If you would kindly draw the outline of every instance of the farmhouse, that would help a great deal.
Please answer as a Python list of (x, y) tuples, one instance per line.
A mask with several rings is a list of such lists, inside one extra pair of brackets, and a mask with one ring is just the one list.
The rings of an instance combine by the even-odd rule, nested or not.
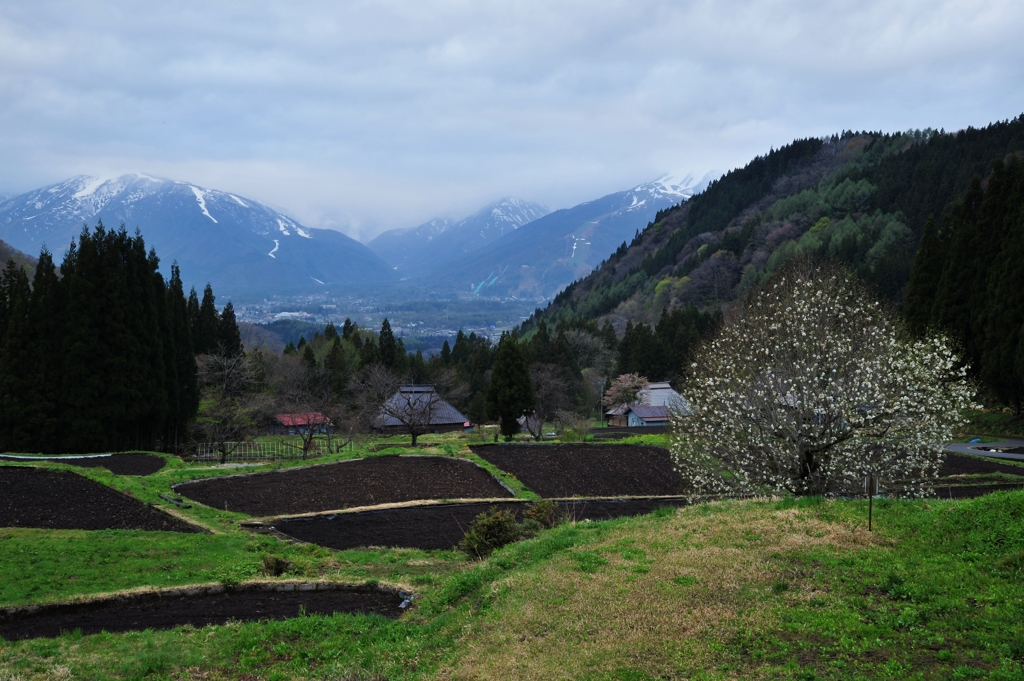
[(690, 410), (687, 402), (679, 393), (674, 390), (668, 382), (651, 382), (640, 393), (638, 402), (630, 405), (624, 404), (607, 411), (605, 415), (609, 426), (626, 426), (633, 427), (656, 426), (667, 426), (673, 406), (684, 414), (689, 414)]
[(399, 387), (398, 391), (385, 402), (375, 423), (375, 430), (384, 433), (437, 433), (461, 430), (469, 423), (466, 417), (438, 394), (433, 385), (406, 385)]
[(324, 433), (333, 432), (334, 426), (330, 419), (320, 412), (309, 412), (311, 413), (288, 414), (278, 414), (273, 417), (269, 430), (270, 435), (291, 435), (308, 433), (311, 428), (318, 433)]

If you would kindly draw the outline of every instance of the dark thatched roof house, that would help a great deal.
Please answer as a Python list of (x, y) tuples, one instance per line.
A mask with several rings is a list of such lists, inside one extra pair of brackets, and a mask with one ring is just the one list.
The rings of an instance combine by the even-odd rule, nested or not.
[(400, 387), (398, 391), (384, 403), (375, 423), (375, 431), (386, 433), (408, 433), (413, 434), (436, 433), (460, 430), (468, 425), (468, 420), (463, 414), (440, 396), (432, 385), (406, 385)]

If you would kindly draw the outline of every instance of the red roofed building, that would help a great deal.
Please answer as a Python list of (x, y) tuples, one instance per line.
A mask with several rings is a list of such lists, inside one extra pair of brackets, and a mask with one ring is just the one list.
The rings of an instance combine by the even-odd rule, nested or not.
[(308, 433), (311, 428), (316, 432), (321, 433), (333, 432), (334, 425), (329, 418), (319, 412), (312, 412), (301, 414), (275, 414), (270, 430), (271, 435), (291, 435)]

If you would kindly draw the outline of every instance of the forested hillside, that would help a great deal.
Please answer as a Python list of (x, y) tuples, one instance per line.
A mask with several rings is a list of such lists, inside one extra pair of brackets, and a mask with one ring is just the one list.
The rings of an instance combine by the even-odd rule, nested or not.
[(1006, 163), (1000, 160), (983, 184), (975, 177), (963, 198), (954, 204), (937, 229), (934, 221), (928, 221), (914, 266), (907, 297), (906, 316), (914, 330), (937, 328), (953, 334), (962, 344), (964, 353), (974, 372), (1001, 402), (1014, 406), (1015, 414), (1020, 415), (1024, 394), (1024, 162), (1012, 156)]
[(0, 240), (0, 267), (9, 261), (13, 261), (15, 265), (23, 268), (30, 278), (34, 276), (35, 268), (37, 261), (36, 259), (14, 248), (2, 240)]
[(902, 306), (921, 235), (931, 215), (939, 223), (975, 177), (986, 178), (998, 161), (1024, 148), (1024, 116), (1013, 120), (953, 133), (929, 130), (898, 134), (845, 133), (826, 139), (799, 140), (751, 161), (747, 166), (730, 172), (693, 199), (661, 212), (629, 245), (625, 243), (589, 276), (572, 284), (522, 326), (527, 333), (543, 318), (550, 324), (579, 317), (610, 320), (620, 335), (627, 322), (655, 325), (663, 310), (691, 306), (708, 311), (721, 309), (797, 254), (814, 254), (832, 258), (850, 267), (882, 296)]

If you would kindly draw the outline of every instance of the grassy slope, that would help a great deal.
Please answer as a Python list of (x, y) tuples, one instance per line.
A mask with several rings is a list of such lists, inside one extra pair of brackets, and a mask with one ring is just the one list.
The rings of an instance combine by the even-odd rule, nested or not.
[[(655, 678), (1024, 678), (1024, 582), (1024, 493), (1003, 493), (972, 501), (883, 502), (876, 504), (875, 534), (866, 533), (864, 502), (740, 502), (706, 505), (634, 519), (565, 525), (498, 552), (488, 561), (473, 563), (454, 553), (405, 550), (333, 551), (240, 532), (229, 522), (238, 515), (202, 508), (203, 520), (226, 530), (220, 535), (183, 536), (167, 533), (0, 530), (0, 604), (37, 602), (126, 588), (218, 581), (232, 582), (258, 576), (262, 558), (273, 553), (297, 565), (285, 578), (323, 577), (351, 582), (378, 581), (412, 587), (419, 595), (417, 608), (399, 622), (354, 616), (308, 617), (273, 623), (0, 643), (0, 679), (101, 678), (342, 678), (346, 671), (374, 672), (389, 678), (538, 678), (640, 679)], [(122, 488), (148, 489), (149, 481), (109, 477)], [(175, 467), (163, 473), (165, 481), (187, 473)]]

